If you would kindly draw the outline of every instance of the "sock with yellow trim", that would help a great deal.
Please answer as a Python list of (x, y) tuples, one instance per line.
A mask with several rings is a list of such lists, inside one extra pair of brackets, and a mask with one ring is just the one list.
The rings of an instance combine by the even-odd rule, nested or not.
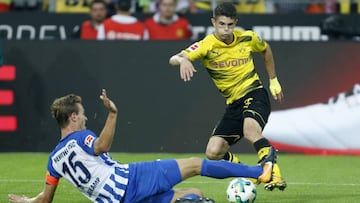
[[(258, 155), (260, 161), (259, 162), (264, 159), (264, 157), (268, 155), (270, 147), (270, 143), (269, 142), (266, 138), (263, 138), (254, 143), (254, 146), (257, 151)], [(274, 184), (281, 184), (282, 189), (280, 190), (284, 190), (286, 186), (286, 184), (284, 180), (282, 178), (280, 169), (278, 164), (276, 163), (274, 163), (273, 168), (273, 180), (269, 183)]]
[(281, 176), (281, 172), (278, 164), (276, 162), (273, 167), (273, 172), (274, 176), (279, 177), (277, 178), (281, 177), (279, 178), (283, 177)]
[(223, 158), (222, 159), (235, 163), (240, 163), (240, 161), (238, 157), (234, 154), (230, 152), (226, 152)]
[[(260, 160), (259, 163), (269, 152), (269, 148), (271, 147), (265, 147), (263, 148), (258, 151), (258, 155)], [(278, 164), (276, 163), (274, 163), (273, 168), (273, 173), (274, 177), (280, 178), (281, 180), (281, 172)]]
[(259, 160), (261, 160), (269, 153), (269, 149), (271, 145), (270, 145), (269, 141), (265, 138), (261, 138), (261, 139), (257, 141), (254, 143), (254, 147), (258, 154)]

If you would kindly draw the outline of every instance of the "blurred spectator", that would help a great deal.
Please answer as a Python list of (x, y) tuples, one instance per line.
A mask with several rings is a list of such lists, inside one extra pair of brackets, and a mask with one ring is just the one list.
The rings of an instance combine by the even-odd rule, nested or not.
[(197, 13), (205, 13), (212, 12), (213, 8), (215, 8), (216, 4), (216, 2), (214, 1), (208, 0), (210, 1), (203, 1), (195, 0), (191, 0), (193, 5), (194, 5), (196, 12)]
[[(197, 13), (197, 9), (195, 3), (195, 1), (199, 1), (197, 0), (177, 0), (176, 12), (182, 14), (189, 13), (187, 12), (193, 13)], [(139, 0), (138, 2), (138, 6), (143, 6), (143, 10), (142, 8), (142, 10), (148, 13), (154, 13), (158, 12), (158, 6), (159, 2), (156, 0)], [(146, 2), (146, 4), (139, 4), (142, 2)], [(146, 8), (144, 6), (149, 6), (150, 7)]]
[(321, 29), (321, 33), (324, 34), (328, 35), (330, 41), (331, 40), (358, 40), (360, 36), (360, 27), (358, 26), (358, 22), (353, 22), (348, 20), (346, 21), (343, 17), (342, 15), (332, 15), (323, 20), (320, 25)]
[(148, 33), (146, 29), (145, 24), (139, 21), (136, 17), (132, 16), (130, 11), (131, 7), (131, 0), (118, 0), (118, 3), (114, 6), (116, 6), (117, 13), (110, 18), (105, 20), (103, 24), (99, 27), (97, 39), (104, 40), (102, 39), (113, 40), (144, 40), (148, 39)]
[(104, 0), (93, 0), (90, 5), (90, 20), (84, 21), (82, 24), (80, 31), (80, 38), (83, 39), (97, 39), (98, 29), (105, 19), (107, 15), (107, 5)]
[(337, 0), (320, 0), (309, 3), (305, 11), (306, 14), (325, 14), (323, 13), (329, 14), (333, 14), (337, 12)]
[(63, 13), (87, 13), (90, 11), (90, 7), (89, 7), (92, 0), (44, 0), (43, 7), (50, 12)]
[(306, 9), (305, 12), (307, 14), (320, 14), (324, 13), (324, 3), (322, 2), (313, 2), (308, 4)]
[(12, 6), (14, 10), (19, 11), (37, 10), (41, 10), (41, 6), (42, 2), (41, 0), (12, 0)]
[(337, 7), (338, 8), (337, 10), (339, 14), (349, 14), (353, 13), (360, 14), (360, 0), (338, 0)]
[[(176, 8), (177, 13), (205, 13), (212, 12), (213, 10), (216, 6), (219, 1), (213, 0), (179, 0), (178, 4), (177, 9)], [(273, 3), (272, 1), (260, 0), (233, 0), (234, 3), (238, 12), (241, 13), (265, 13), (269, 12), (272, 13), (273, 9)], [(156, 6), (157, 5), (153, 4), (153, 7), (151, 7), (150, 11), (153, 11)], [(228, 0), (226, 1), (230, 1), (232, 0)], [(270, 5), (269, 9), (268, 5)]]
[(238, 13), (253, 14), (262, 14), (267, 13), (266, 5), (264, 0), (239, 0), (235, 5), (236, 8)]
[(149, 40), (175, 40), (190, 39), (192, 35), (191, 26), (188, 20), (176, 14), (177, 0), (158, 0), (158, 12), (154, 14), (154, 16), (149, 18), (145, 20), (145, 24), (149, 32)]
[(332, 14), (337, 12), (336, 8), (337, 9), (336, 3), (337, 5), (337, 0), (323, 0), (323, 3), (324, 13), (328, 14)]
[(305, 2), (298, 0), (300, 1), (288, 0), (282, 0), (280, 1), (275, 1), (274, 6), (274, 13), (283, 14), (300, 14), (305, 12), (308, 3), (305, 0)]
[(107, 8), (107, 17), (109, 17), (116, 14), (115, 4), (117, 3), (117, 0), (104, 0), (105, 4), (106, 2)]
[(5, 12), (10, 10), (11, 2), (11, 0), (0, 0), (0, 12)]

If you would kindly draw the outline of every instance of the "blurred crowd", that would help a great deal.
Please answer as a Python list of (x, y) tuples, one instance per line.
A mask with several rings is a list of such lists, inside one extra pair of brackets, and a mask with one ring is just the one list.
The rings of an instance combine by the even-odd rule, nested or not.
[[(360, 0), (232, 0), (236, 6), (239, 13), (271, 14), (276, 13), (339, 13), (344, 14), (355, 13), (360, 14)], [(94, 0), (0, 0), (0, 12), (17, 11), (36, 11), (62, 13), (85, 13), (90, 11), (90, 3)], [(178, 0), (177, 3), (176, 12), (181, 14), (190, 13), (198, 13), (211, 12), (212, 10), (220, 0)], [(158, 0), (131, 0), (131, 13), (155, 13), (158, 9)], [(115, 6), (118, 0), (104, 0), (108, 8), (108, 15), (116, 14), (116, 10)]]
[[(193, 35), (191, 25), (185, 14), (211, 13), (213, 9), (220, 1), (212, 0), (0, 0), (0, 10), (4, 12), (30, 12), (69, 13), (84, 13), (89, 14), (89, 19), (83, 22), (79, 28), (75, 30), (74, 37), (82, 39), (94, 40), (177, 40), (192, 39)], [(351, 14), (355, 13), (360, 14), (360, 0), (252, 0), (226, 0), (234, 3), (239, 14), (309, 14)], [(327, 28), (329, 34), (338, 29), (344, 30), (344, 24), (341, 19), (330, 19), (322, 27)], [(145, 18), (138, 20), (139, 15), (145, 16)], [(355, 33), (351, 29), (350, 34)]]

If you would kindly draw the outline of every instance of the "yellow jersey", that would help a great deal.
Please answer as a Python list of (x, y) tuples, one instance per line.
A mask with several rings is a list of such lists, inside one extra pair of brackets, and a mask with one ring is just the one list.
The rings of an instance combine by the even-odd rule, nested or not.
[(203, 39), (191, 45), (185, 50), (181, 52), (186, 54), (191, 61), (201, 59), (216, 86), (225, 98), (227, 104), (230, 104), (254, 90), (263, 87), (262, 83), (255, 69), (251, 52), (263, 52), (267, 47), (267, 43), (258, 36), (255, 32), (251, 31), (233, 30), (234, 41), (230, 44), (226, 44), (216, 38), (214, 34), (208, 35)]

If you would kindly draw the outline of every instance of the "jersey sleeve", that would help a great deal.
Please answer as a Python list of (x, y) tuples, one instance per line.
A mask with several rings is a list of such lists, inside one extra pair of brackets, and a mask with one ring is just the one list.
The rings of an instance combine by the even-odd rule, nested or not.
[(49, 160), (48, 159), (47, 172), (45, 176), (45, 180), (46, 184), (53, 185), (58, 185), (59, 180), (61, 177), (62, 176), (58, 173), (56, 171), (53, 167), (52, 162), (52, 158), (51, 160), (52, 155), (51, 153)]
[(252, 50), (255, 52), (260, 52), (264, 51), (267, 47), (267, 43), (259, 36), (258, 35), (257, 33), (253, 32), (252, 33)]
[(77, 142), (78, 144), (83, 150), (92, 155), (97, 155), (94, 152), (94, 144), (96, 140), (98, 138), (95, 134), (95, 133), (89, 130), (85, 130), (83, 131), (82, 131), (80, 136), (78, 137), (77, 138)]
[(191, 62), (192, 61), (202, 58), (206, 55), (207, 51), (206, 44), (205, 45), (204, 40), (200, 40), (202, 41), (196, 42), (194, 43), (187, 48), (188, 49), (182, 50), (182, 53), (186, 54)]

